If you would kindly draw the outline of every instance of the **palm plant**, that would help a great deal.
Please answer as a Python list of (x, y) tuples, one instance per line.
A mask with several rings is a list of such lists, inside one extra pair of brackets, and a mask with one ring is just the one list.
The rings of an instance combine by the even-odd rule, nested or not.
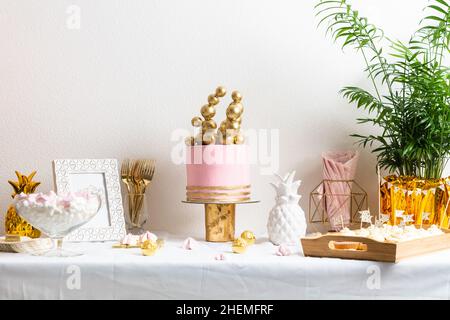
[[(381, 128), (380, 133), (376, 135), (352, 134), (362, 146), (374, 146), (373, 152), (377, 154), (377, 159), (380, 167), (401, 175), (408, 175), (425, 178), (440, 178), (447, 162), (450, 151), (450, 69), (447, 65), (450, 51), (450, 6), (448, 0), (434, 0), (425, 8), (428, 13), (422, 20), (418, 29), (406, 43), (386, 37), (381, 29), (369, 23), (367, 18), (363, 17), (345, 0), (322, 0), (315, 7), (320, 25), (326, 24), (326, 31), (335, 41), (343, 40), (342, 48), (352, 47), (362, 54), (366, 66), (365, 70), (373, 86), (373, 92), (353, 86), (344, 87), (340, 93), (351, 103), (356, 103), (357, 108), (365, 109), (369, 113), (368, 117), (357, 119), (359, 123), (369, 123)], [(389, 51), (387, 56), (383, 50), (387, 46)]]

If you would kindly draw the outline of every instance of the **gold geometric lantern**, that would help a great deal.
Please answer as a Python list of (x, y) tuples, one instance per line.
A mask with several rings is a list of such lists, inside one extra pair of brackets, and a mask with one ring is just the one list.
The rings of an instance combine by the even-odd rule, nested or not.
[[(367, 210), (368, 206), (368, 198), (367, 193), (355, 180), (322, 180), (313, 190), (310, 194), (309, 209), (309, 223), (325, 223), (329, 222), (327, 210), (330, 210), (330, 204), (334, 205), (333, 210), (339, 210), (344, 213), (349, 217), (349, 224), (360, 222), (360, 218), (358, 212), (363, 210)], [(338, 192), (335, 192), (336, 189), (342, 191)], [(333, 187), (335, 186), (340, 186), (337, 188)]]

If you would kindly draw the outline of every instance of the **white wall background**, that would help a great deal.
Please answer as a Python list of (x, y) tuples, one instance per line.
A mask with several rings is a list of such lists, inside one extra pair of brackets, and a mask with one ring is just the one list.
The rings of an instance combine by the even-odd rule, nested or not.
[[(176, 128), (188, 128), (191, 117), (197, 114), (207, 95), (220, 83), (230, 89), (238, 89), (244, 94), (244, 127), (249, 128), (280, 128), (280, 172), (296, 169), (303, 182), (300, 191), (303, 195), (301, 204), (307, 212), (309, 192), (321, 179), (321, 152), (325, 150), (356, 148), (349, 133), (373, 130), (355, 126), (355, 118), (360, 114), (336, 93), (345, 85), (368, 86), (360, 56), (349, 49), (344, 52), (317, 28), (312, 8), (316, 1), (276, 0), (164, 0), (71, 0), (0, 0), (0, 151), (0, 206), (2, 213), (6, 211), (11, 191), (6, 181), (14, 177), (14, 169), (26, 172), (38, 169), (37, 179), (43, 182), (39, 190), (46, 191), (52, 188), (51, 160), (57, 158), (150, 157), (158, 160), (155, 179), (150, 191), (151, 228), (199, 236), (203, 235), (202, 207), (180, 203), (185, 194), (184, 167), (172, 165), (170, 134)], [(427, 0), (354, 0), (354, 5), (393, 38), (406, 40), (416, 28)], [(237, 228), (264, 232), (268, 213), (273, 203), (273, 191), (268, 184), (274, 178), (260, 175), (255, 167), (253, 173), (253, 189), (255, 197), (263, 201), (259, 204), (238, 207)], [(370, 194), (372, 208), (376, 208), (376, 180), (374, 156), (364, 149), (361, 156), (357, 179)], [(81, 27), (78, 31), (66, 28), (66, 8), (73, 3), (81, 8)]]

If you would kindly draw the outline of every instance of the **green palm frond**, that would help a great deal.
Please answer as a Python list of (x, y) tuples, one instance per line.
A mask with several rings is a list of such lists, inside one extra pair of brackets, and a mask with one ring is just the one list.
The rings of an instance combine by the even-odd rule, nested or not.
[[(399, 174), (412, 175), (428, 178), (437, 178), (441, 176), (450, 153), (450, 72), (444, 61), (450, 57), (450, 6), (448, 0), (434, 0), (423, 10), (427, 13), (422, 20), (419, 28), (407, 43), (391, 39), (385, 36), (382, 30), (373, 25), (345, 0), (337, 1), (320, 1), (315, 7), (319, 21), (318, 25), (326, 25), (326, 34), (330, 35), (335, 42), (342, 41), (342, 48), (351, 47), (361, 53), (366, 64), (365, 70), (372, 82), (374, 93), (361, 88), (350, 86), (343, 88), (340, 92), (349, 102), (367, 111), (370, 117), (357, 119), (358, 123), (369, 123), (382, 129), (379, 135), (352, 134), (363, 147), (374, 147), (373, 152), (377, 154), (378, 163), (382, 167)], [(389, 61), (385, 56), (383, 42), (387, 42)]]

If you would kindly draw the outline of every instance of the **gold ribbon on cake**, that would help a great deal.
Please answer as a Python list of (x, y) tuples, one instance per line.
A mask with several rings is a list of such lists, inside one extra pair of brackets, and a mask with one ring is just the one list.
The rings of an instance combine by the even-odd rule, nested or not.
[(200, 201), (205, 200), (209, 201), (226, 202), (239, 202), (251, 200), (250, 199), (251, 190), (250, 192), (251, 185), (239, 185), (235, 186), (187, 186), (186, 191), (187, 201)]
[(450, 177), (438, 179), (422, 179), (414, 177), (390, 175), (384, 178), (380, 186), (380, 208), (382, 213), (391, 215), (389, 222), (392, 226), (401, 223), (403, 215), (413, 215), (414, 224), (418, 225), (429, 224), (434, 224), (444, 228), (449, 228), (450, 202)]

